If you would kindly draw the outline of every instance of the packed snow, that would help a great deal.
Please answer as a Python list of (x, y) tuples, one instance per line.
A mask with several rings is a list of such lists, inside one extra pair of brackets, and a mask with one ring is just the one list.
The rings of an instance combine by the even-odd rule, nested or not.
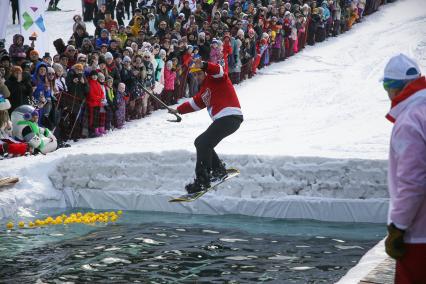
[[(113, 132), (102, 138), (84, 140), (48, 155), (17, 158), (0, 161), (0, 176), (20, 176), (22, 181), (13, 188), (0, 192), (0, 218), (32, 214), (30, 209), (49, 206), (83, 206), (95, 208), (115, 208), (217, 214), (237, 213), (258, 216), (297, 218), (303, 217), (324, 220), (385, 222), (387, 208), (386, 165), (389, 137), (392, 125), (383, 117), (391, 105), (379, 81), (385, 64), (392, 55), (403, 52), (417, 59), (426, 71), (426, 13), (423, 0), (400, 0), (395, 3), (381, 7), (380, 11), (366, 18), (347, 33), (311, 47), (283, 62), (264, 68), (252, 79), (244, 82), (236, 87), (244, 114), (245, 120), (240, 129), (217, 147), (217, 152), (223, 156), (228, 165), (237, 167), (242, 171), (240, 176), (196, 203), (172, 205), (167, 202), (170, 197), (183, 192), (183, 186), (191, 178), (195, 160), (193, 141), (211, 122), (205, 111), (185, 115), (181, 124), (167, 122), (168, 114), (164, 111), (157, 111), (148, 118), (128, 123), (123, 130)], [(68, 12), (48, 12), (46, 18), (51, 41), (59, 37), (66, 39), (71, 35), (73, 14), (81, 13), (80, 1), (63, 0), (60, 8), (75, 10)], [(355, 269), (345, 279), (345, 283), (355, 283), (367, 270), (363, 267)], [(10, 24), (7, 30), (7, 46), (19, 28)], [(383, 253), (373, 253), (373, 262), (369, 259), (368, 265), (383, 258)], [(89, 24), (88, 31), (93, 33), (94, 27)]]

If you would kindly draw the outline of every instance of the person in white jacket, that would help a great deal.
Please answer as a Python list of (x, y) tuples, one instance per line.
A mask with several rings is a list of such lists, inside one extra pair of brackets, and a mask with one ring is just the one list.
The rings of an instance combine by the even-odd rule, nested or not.
[(389, 154), (388, 182), (390, 198), (388, 229), (388, 235), (385, 242), (386, 252), (396, 260), (396, 266), (395, 283), (426, 283), (426, 139), (426, 78), (422, 76), (418, 64), (412, 59), (403, 54), (400, 54), (391, 58), (385, 68), (383, 85), (392, 103), (391, 108), (386, 118), (395, 124), (392, 130)]

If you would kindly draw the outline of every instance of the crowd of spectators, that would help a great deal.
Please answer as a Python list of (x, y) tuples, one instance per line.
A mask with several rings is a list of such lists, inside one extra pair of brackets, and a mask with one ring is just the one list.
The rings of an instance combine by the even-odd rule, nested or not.
[[(73, 16), (74, 24), (69, 39), (58, 39), (54, 41), (56, 55), (40, 54), (34, 48), (34, 41), (27, 45), (23, 36), (16, 34), (8, 50), (0, 42), (0, 96), (10, 101), (10, 108), (0, 102), (0, 137), (3, 145), (0, 149), (6, 156), (18, 155), (7, 150), (12, 144), (26, 141), (17, 141), (6, 113), (10, 114), (21, 105), (31, 105), (36, 109), (23, 118), (36, 120), (38, 125), (53, 132), (60, 148), (70, 146), (65, 141), (102, 136), (112, 130), (122, 128), (127, 121), (143, 118), (160, 107), (146, 92), (154, 92), (168, 105), (176, 104), (179, 98), (195, 96), (198, 87), (188, 71), (193, 60), (197, 58), (221, 64), (235, 85), (255, 75), (257, 70), (274, 62), (279, 62), (299, 52), (306, 47), (336, 36), (349, 30), (366, 15), (378, 9), (381, 0), (218, 0), (203, 0), (197, 3), (192, 0), (181, 0), (171, 4), (168, 0), (147, 1), (121, 0), (107, 1), (83, 0), (83, 14)], [(93, 23), (96, 28), (94, 34), (89, 34), (86, 27)], [(32, 147), (28, 147), (25, 153), (32, 152)]]

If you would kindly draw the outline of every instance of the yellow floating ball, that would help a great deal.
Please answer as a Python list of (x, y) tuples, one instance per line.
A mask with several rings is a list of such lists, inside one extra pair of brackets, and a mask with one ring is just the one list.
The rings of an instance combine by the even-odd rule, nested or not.
[(12, 222), (8, 222), (6, 226), (8, 229), (13, 229), (14, 225)]
[(25, 222), (21, 221), (18, 223), (18, 225), (20, 228), (24, 228), (25, 224)]
[(123, 211), (122, 213), (122, 210), (118, 210), (117, 213), (118, 215), (122, 215)]
[(29, 227), (32, 228), (36, 225), (34, 223), (30, 221), (28, 224)]

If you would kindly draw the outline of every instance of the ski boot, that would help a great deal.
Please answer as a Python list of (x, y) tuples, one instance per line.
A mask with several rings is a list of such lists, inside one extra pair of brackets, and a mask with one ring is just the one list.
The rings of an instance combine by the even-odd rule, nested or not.
[(221, 160), (219, 163), (219, 166), (213, 169), (211, 175), (211, 182), (214, 182), (222, 179), (227, 175), (226, 166)]
[(189, 195), (190, 194), (200, 192), (209, 188), (210, 186), (210, 180), (211, 176), (209, 174), (207, 170), (202, 170), (204, 171), (200, 174), (197, 174), (197, 176), (192, 183), (187, 184), (185, 187), (185, 188)]

